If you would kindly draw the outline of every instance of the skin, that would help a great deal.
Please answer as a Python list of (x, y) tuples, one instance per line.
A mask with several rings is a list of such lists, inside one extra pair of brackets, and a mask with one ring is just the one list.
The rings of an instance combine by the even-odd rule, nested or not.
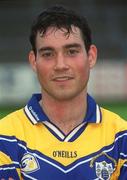
[(55, 29), (52, 27), (48, 28), (47, 33), (43, 36), (38, 32), (36, 39), (36, 49), (37, 51), (36, 56), (32, 50), (29, 54), (29, 61), (33, 69), (36, 73), (41, 87), (41, 91), (43, 95), (42, 100), (40, 103), (45, 112), (53, 123), (57, 126), (67, 135), (71, 130), (82, 122), (86, 112), (87, 105), (86, 101), (87, 91), (87, 84), (89, 79), (90, 69), (94, 67), (97, 57), (97, 50), (95, 46), (91, 45), (87, 54), (83, 40), (79, 28), (73, 26), (72, 28), (73, 32), (68, 36), (66, 36), (66, 29)]

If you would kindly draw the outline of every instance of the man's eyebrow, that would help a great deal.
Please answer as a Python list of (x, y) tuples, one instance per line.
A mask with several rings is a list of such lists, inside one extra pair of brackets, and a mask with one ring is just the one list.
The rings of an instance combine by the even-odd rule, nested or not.
[(74, 43), (70, 44), (64, 45), (64, 48), (73, 48), (73, 47), (77, 48), (81, 48), (81, 45), (77, 43)]
[(40, 53), (47, 50), (47, 51), (51, 51), (55, 49), (54, 48), (47, 46), (46, 47), (42, 47), (39, 49), (38, 50), (39, 54)]

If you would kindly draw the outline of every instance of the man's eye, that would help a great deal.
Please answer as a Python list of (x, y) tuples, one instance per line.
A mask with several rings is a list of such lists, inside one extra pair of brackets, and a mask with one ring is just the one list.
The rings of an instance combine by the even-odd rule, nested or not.
[(78, 52), (79, 54), (79, 51), (75, 49), (69, 49), (67, 53), (68, 55), (73, 56), (77, 54)]
[(51, 52), (45, 52), (40, 55), (43, 57), (52, 57), (53, 55), (53, 53)]

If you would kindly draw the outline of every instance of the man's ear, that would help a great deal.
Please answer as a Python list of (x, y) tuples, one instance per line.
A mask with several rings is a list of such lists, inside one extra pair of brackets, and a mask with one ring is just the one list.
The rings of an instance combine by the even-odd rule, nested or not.
[(29, 58), (29, 62), (33, 70), (36, 72), (36, 58), (35, 54), (33, 50), (32, 49), (29, 53), (28, 60)]
[(97, 49), (95, 45), (91, 45), (89, 51), (88, 52), (88, 56), (90, 68), (93, 68), (96, 63), (97, 59)]

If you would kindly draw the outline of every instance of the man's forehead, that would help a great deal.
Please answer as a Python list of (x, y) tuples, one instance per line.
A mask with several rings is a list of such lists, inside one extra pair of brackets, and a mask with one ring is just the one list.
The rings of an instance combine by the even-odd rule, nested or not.
[(71, 44), (80, 44), (80, 46), (84, 46), (84, 42), (82, 36), (80, 32), (80, 29), (76, 27), (72, 27), (72, 31), (68, 32), (67, 29), (64, 28), (60, 29), (52, 27), (51, 27), (49, 28), (48, 28), (46, 32), (44, 33), (46, 34), (41, 34), (41, 32), (38, 32), (36, 39), (36, 48), (39, 49), (46, 47), (58, 48), (62, 48), (66, 47)]
[(81, 34), (81, 32), (79, 28), (75, 26), (71, 26), (71, 30), (70, 28), (68, 32), (68, 29), (64, 28), (50, 27), (47, 29), (45, 33), (40, 31), (38, 31), (37, 36), (43, 38), (47, 37), (51, 35), (54, 35), (56, 38), (56, 36), (61, 34), (63, 36), (67, 37), (67, 38), (72, 35), (75, 36), (80, 36)]

